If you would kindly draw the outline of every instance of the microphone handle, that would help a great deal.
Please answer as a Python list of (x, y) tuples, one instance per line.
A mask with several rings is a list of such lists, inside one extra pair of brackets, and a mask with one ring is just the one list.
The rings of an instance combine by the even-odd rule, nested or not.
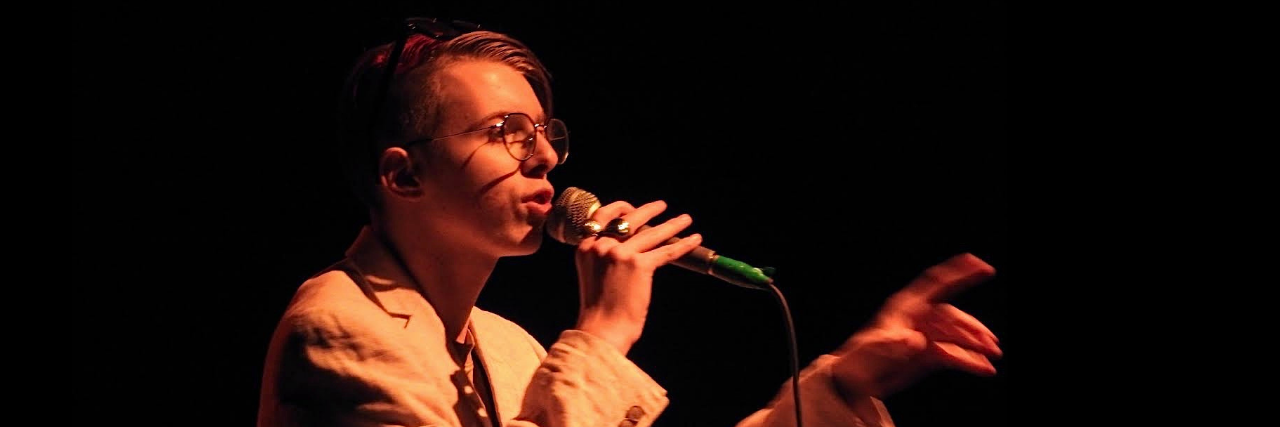
[[(697, 273), (713, 276), (731, 284), (751, 289), (766, 290), (773, 280), (760, 269), (740, 261), (717, 254), (714, 250), (705, 247), (699, 246), (673, 262), (673, 264)], [(673, 237), (664, 242), (668, 245), (679, 242), (681, 238)], [(647, 224), (639, 228), (637, 232), (650, 228)]]

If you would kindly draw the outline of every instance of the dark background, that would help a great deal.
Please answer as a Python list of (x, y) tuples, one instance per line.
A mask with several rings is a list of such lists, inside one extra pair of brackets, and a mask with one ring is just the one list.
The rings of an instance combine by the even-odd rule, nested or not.
[[(250, 425), (254, 422), (262, 364), (269, 336), (297, 284), (339, 258), (364, 221), (359, 204), (345, 191), (330, 151), (333, 99), (347, 67), (362, 50), (391, 38), (391, 25), (399, 15), (423, 15), (467, 19), (523, 39), (552, 70), (558, 111), (573, 133), (573, 155), (551, 175), (556, 187), (580, 186), (607, 200), (668, 201), (671, 213), (690, 212), (708, 247), (758, 266), (774, 266), (795, 318), (802, 362), (835, 348), (873, 314), (882, 300), (925, 268), (960, 252), (972, 252), (998, 268), (999, 276), (952, 301), (996, 331), (1006, 352), (993, 379), (943, 371), (886, 401), (900, 427), (1004, 425), (1020, 342), (1007, 325), (1007, 288), (1022, 285), (1007, 254), (1005, 12), (1000, 2), (896, 2), (890, 6), (820, 6), (797, 2), (691, 7), (691, 2), (668, 4), (551, 5), (541, 2), (278, 3), (269, 5), (240, 1), (141, 7), (106, 4), (76, 6), (70, 53), (75, 86), (76, 305), (89, 331), (74, 338), (92, 352), (78, 352), (76, 391), (92, 419), (120, 419), (149, 424)], [(629, 356), (668, 390), (672, 402), (657, 425), (729, 425), (767, 402), (789, 375), (781, 319), (773, 298), (671, 267), (658, 272), (647, 332)], [(521, 324), (548, 346), (576, 317), (577, 296), (571, 249), (548, 239), (539, 254), (501, 262), (479, 304)]]

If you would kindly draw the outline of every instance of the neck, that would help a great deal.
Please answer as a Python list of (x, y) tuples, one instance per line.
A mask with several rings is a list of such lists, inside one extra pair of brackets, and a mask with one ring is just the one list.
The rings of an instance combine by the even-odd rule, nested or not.
[(483, 288), (496, 265), (498, 258), (476, 250), (466, 250), (467, 246), (461, 244), (422, 236), (439, 235), (405, 227), (397, 227), (394, 222), (373, 221), (372, 228), (388, 245), (404, 268), (439, 315), (446, 329), (447, 336), (460, 338), (464, 332), (470, 315)]

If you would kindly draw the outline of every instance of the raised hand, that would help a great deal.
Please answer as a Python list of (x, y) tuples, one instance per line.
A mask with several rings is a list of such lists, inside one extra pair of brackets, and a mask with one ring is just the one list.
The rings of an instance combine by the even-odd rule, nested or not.
[(938, 369), (956, 369), (978, 375), (994, 375), (996, 371), (990, 359), (1002, 356), (996, 336), (976, 318), (945, 302), (951, 296), (994, 275), (994, 268), (968, 253), (955, 256), (926, 270), (907, 286), (890, 297), (870, 325), (851, 336), (835, 354), (838, 358), (832, 368), (837, 388), (850, 400), (865, 396), (883, 398), (908, 386), (926, 374)]

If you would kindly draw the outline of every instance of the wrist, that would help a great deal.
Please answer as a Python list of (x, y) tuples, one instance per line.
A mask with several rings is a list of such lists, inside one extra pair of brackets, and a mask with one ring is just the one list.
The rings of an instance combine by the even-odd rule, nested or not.
[(887, 413), (883, 408), (876, 396), (866, 392), (865, 388), (857, 386), (846, 381), (842, 381), (832, 378), (832, 385), (837, 395), (854, 414), (867, 425), (883, 425), (888, 418)]
[(619, 325), (615, 322), (600, 321), (591, 319), (583, 319), (578, 322), (574, 329), (582, 331), (611, 344), (622, 354), (626, 355), (635, 342), (636, 342), (641, 334), (632, 327)]

